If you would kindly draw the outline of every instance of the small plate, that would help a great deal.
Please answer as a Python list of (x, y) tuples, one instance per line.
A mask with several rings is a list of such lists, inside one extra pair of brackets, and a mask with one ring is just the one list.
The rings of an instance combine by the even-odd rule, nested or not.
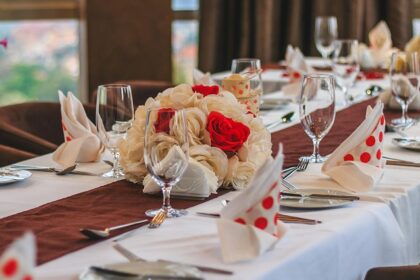
[[(352, 201), (333, 199), (326, 199), (310, 198), (308, 197), (304, 198), (300, 198), (282, 198), (280, 201), (280, 206), (285, 207), (303, 209), (318, 209), (333, 208), (342, 206), (347, 205), (352, 203)], [(293, 191), (296, 193), (303, 194), (307, 194), (307, 195), (315, 193), (319, 194), (342, 195), (352, 195), (352, 194), (345, 192), (333, 190), (321, 189), (301, 189)]]
[(29, 178), (32, 174), (31, 172), (24, 170), (16, 170), (4, 169), (0, 169), (0, 185), (3, 185), (12, 183), (25, 180), (25, 179)]
[(259, 108), (261, 110), (273, 110), (281, 108), (288, 105), (293, 102), (293, 100), (288, 98), (273, 99), (269, 98), (271, 99), (266, 98), (268, 99), (262, 99), (262, 101)]
[(409, 137), (405, 138), (393, 138), (392, 142), (396, 145), (402, 148), (403, 148), (415, 151), (420, 151), (420, 138), (416, 137)]

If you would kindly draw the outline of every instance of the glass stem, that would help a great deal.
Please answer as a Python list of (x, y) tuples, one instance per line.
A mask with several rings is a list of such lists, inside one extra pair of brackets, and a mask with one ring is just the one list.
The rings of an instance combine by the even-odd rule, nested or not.
[(408, 112), (407, 114), (408, 108), (408, 104), (405, 102), (404, 101), (401, 105), (402, 109), (402, 115), (403, 123), (406, 124), (407, 124), (408, 120)]
[(118, 174), (118, 173), (120, 166), (119, 164), (120, 154), (119, 152), (114, 152), (112, 153), (113, 157), (113, 172), (114, 174)]
[(167, 210), (171, 208), (170, 201), (170, 194), (172, 187), (170, 184), (166, 183), (162, 189), (163, 197), (163, 202), (162, 209), (165, 211), (169, 211)]
[(313, 141), (313, 155), (315, 159), (315, 162), (319, 162), (320, 160), (319, 147), (320, 143), (320, 139), (316, 138), (314, 138)]

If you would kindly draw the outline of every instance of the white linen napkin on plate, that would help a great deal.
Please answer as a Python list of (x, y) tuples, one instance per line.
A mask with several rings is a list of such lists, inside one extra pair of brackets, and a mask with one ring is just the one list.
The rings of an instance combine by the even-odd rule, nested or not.
[[(208, 197), (212, 193), (216, 193), (218, 186), (218, 179), (214, 172), (192, 158), (189, 158), (188, 166), (181, 179), (172, 189), (171, 194), (178, 195), (196, 197)], [(184, 155), (178, 146), (173, 146), (161, 163), (163, 169), (161, 173), (166, 175), (166, 177), (171, 177), (171, 166), (176, 164), (177, 160)], [(144, 188), (143, 193), (156, 193), (160, 192), (160, 187), (150, 175), (147, 175), (143, 181)]]
[(289, 84), (282, 87), (282, 92), (286, 95), (293, 95), (298, 96), (301, 86), (300, 82), (304, 74), (309, 73), (315, 72), (313, 68), (307, 64), (302, 53), (298, 47), (294, 48), (290, 45), (288, 45), (285, 57), (285, 61), (287, 66), (287, 70), (290, 80)]
[(0, 257), (0, 266), (2, 270), (0, 273), (0, 279), (34, 279), (34, 271), (36, 264), (36, 247), (35, 238), (33, 234), (28, 232), (21, 237), (14, 241), (3, 253)]
[(78, 162), (92, 162), (98, 160), (105, 149), (97, 135), (97, 130), (95, 126), (88, 118), (81, 102), (70, 92), (68, 92), (67, 97), (59, 90), (59, 98), (61, 106), (61, 110), (62, 124), (65, 142), (59, 146), (53, 155), (53, 160), (65, 167), (70, 166)]
[(221, 249), (224, 262), (229, 263), (253, 259), (259, 256), (268, 250), (272, 249), (279, 240), (285, 235), (287, 228), (284, 223), (278, 220), (279, 203), (280, 195), (280, 179), (283, 161), (282, 147), (280, 147), (279, 152), (275, 160), (269, 158), (258, 170), (248, 187), (225, 207), (221, 210), (221, 218), (217, 220), (218, 233), (221, 243)]
[(383, 103), (378, 102), (374, 108), (368, 107), (366, 118), (358, 127), (329, 157), (322, 167), (322, 172), (336, 181), (345, 189), (356, 192), (362, 192), (367, 191), (374, 187), (382, 177), (383, 173), (382, 147), (385, 127), (385, 119), (383, 113)]

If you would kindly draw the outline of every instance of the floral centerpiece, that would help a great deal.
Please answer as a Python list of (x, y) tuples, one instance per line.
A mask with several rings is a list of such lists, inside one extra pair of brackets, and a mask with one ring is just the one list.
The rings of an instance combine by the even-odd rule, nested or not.
[(257, 169), (271, 154), (271, 136), (264, 126), (260, 118), (247, 111), (246, 106), (240, 104), (233, 94), (216, 86), (194, 85), (182, 84), (159, 93), (155, 98), (149, 98), (144, 105), (138, 107), (135, 114), (135, 119), (132, 126), (128, 132), (127, 138), (120, 144), (121, 162), (127, 179), (133, 182), (150, 181), (143, 158), (144, 136), (147, 108), (161, 108), (157, 122), (155, 126), (157, 131), (172, 131), (167, 140), (169, 146), (171, 141), (176, 140), (177, 129), (175, 124), (171, 122), (171, 109), (184, 109), (186, 118), (188, 132), (190, 164), (201, 168), (214, 179), (215, 189), (221, 186), (241, 189), (247, 186)]

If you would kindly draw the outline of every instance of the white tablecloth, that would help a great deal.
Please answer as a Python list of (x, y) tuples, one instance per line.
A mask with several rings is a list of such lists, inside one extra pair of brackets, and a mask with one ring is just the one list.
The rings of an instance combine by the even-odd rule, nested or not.
[[(220, 199), (231, 198), (237, 194), (232, 192), (213, 200), (189, 209), (190, 214), (185, 217), (168, 220), (157, 230), (142, 228), (134, 231), (131, 236), (119, 242), (140, 256), (149, 259), (162, 258), (229, 269), (236, 273), (231, 277), (205, 274), (205, 279), (361, 279), (368, 269), (375, 266), (398, 265), (420, 262), (420, 173), (418, 168), (387, 166), (384, 177), (376, 189), (370, 193), (362, 195), (362, 200), (345, 207), (319, 211), (305, 211), (282, 209), (283, 212), (324, 221), (316, 226), (291, 224), (288, 234), (274, 249), (256, 260), (232, 265), (222, 264), (214, 219), (195, 215), (196, 211), (214, 212), (221, 208)], [(8, 216), (62, 198), (98, 187), (113, 181), (99, 177), (71, 175), (59, 177), (53, 174), (33, 171), (33, 176), (24, 182), (0, 187), (0, 217)], [(37, 279), (76, 279), (78, 274), (89, 265), (99, 265), (125, 261), (113, 248), (108, 240), (67, 255), (40, 266), (36, 270)], [(321, 186), (338, 189), (337, 185), (319, 172), (320, 165), (311, 165), (305, 173), (298, 173), (291, 178), (291, 182), (302, 188)], [(419, 160), (418, 153), (399, 149), (391, 144), (392, 134), (386, 134), (384, 152), (387, 156), (403, 158), (409, 160)], [(84, 165), (80, 168), (92, 171), (103, 171), (108, 167), (102, 163)], [(52, 156), (48, 155), (27, 161), (28, 163), (50, 165)], [(366, 85), (359, 85), (356, 89), (363, 90)], [(275, 129), (282, 129), (288, 125), (281, 125)]]

